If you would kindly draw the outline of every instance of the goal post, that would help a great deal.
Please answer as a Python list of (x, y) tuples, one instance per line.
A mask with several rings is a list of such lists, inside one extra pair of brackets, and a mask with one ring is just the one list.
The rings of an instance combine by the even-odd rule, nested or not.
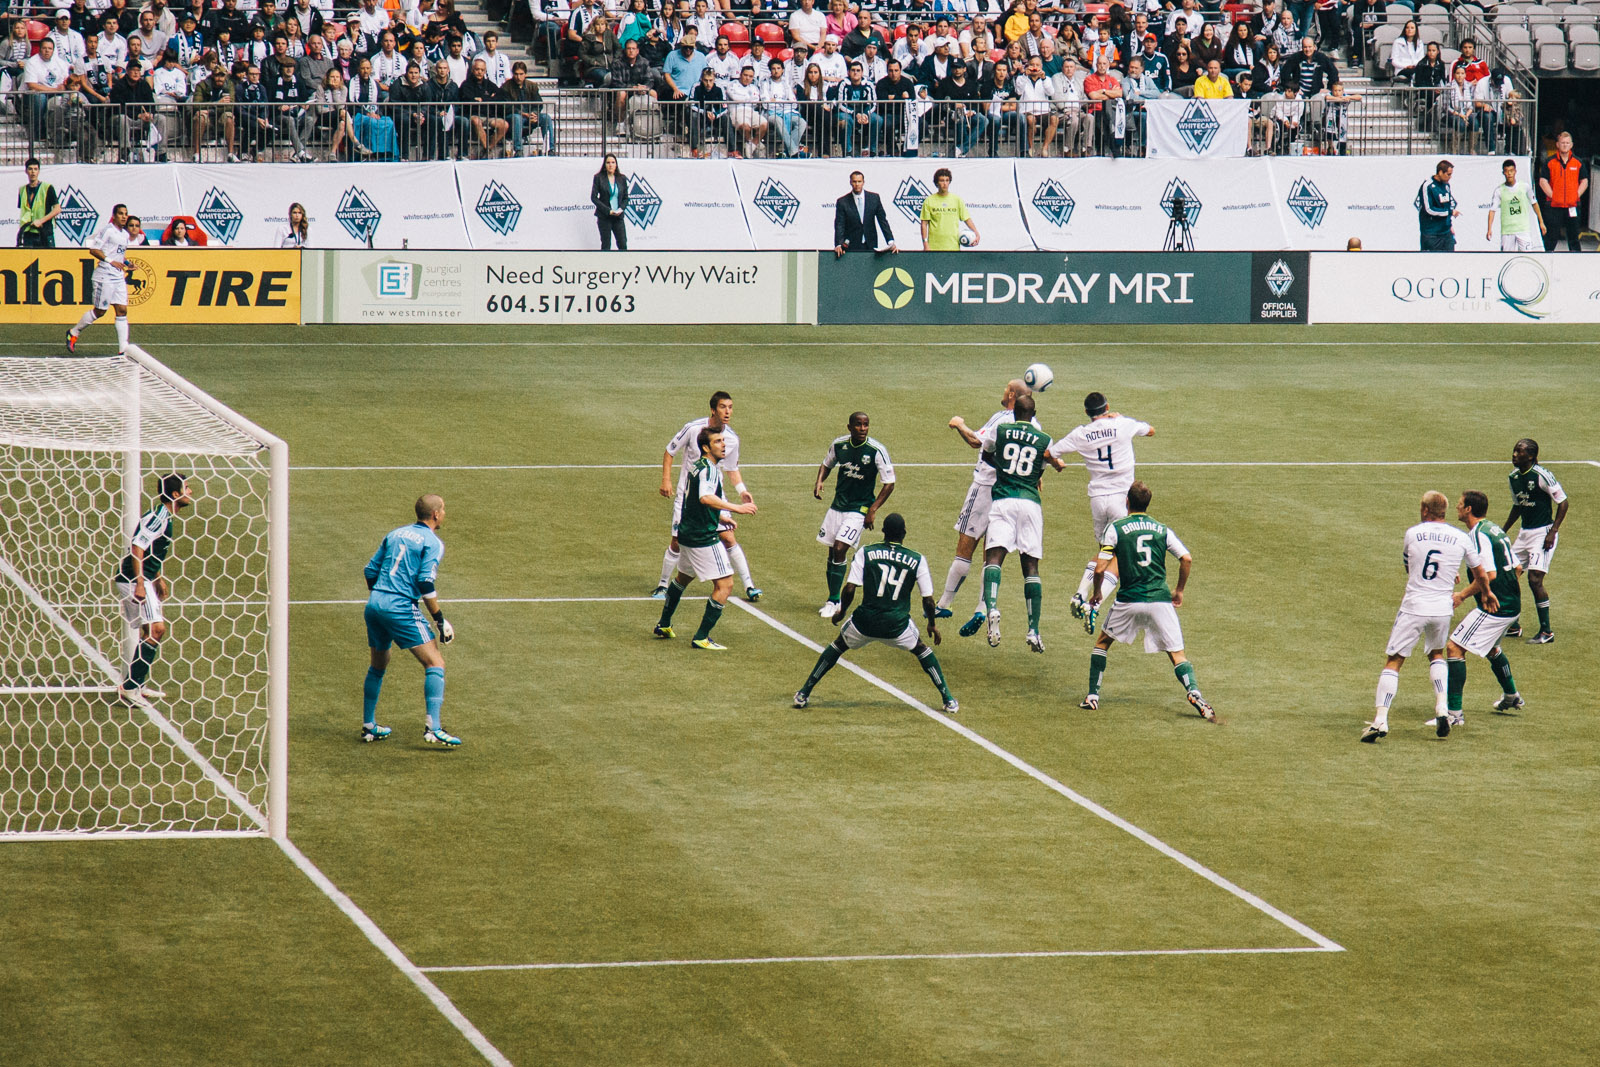
[[(285, 443), (213, 398), (133, 345), (127, 355), (108, 358), (0, 358), (0, 618), (0, 838), (208, 835), (268, 835), (283, 840), (287, 832), (288, 456)], [(163, 609), (168, 631), (143, 690), (123, 704), (121, 688), (139, 632), (125, 620), (113, 578), (141, 513), (155, 504), (160, 477), (170, 472), (188, 477), (196, 500), (173, 519), (173, 546), (162, 573), (170, 585)]]

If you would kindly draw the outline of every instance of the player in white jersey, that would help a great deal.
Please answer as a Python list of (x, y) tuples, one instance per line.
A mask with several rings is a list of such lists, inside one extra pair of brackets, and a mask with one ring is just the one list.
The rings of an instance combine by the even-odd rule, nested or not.
[[(990, 494), (996, 478), (996, 468), (980, 458), (973, 471), (972, 481), (955, 524), (958, 539), (954, 558), (947, 575), (945, 587), (937, 606), (937, 618), (950, 618), (954, 598), (970, 570), (972, 556), (979, 541), (986, 536), (991, 500)], [(983, 434), (991, 434), (997, 426), (1012, 420), (1012, 410), (1018, 397), (1032, 396), (1032, 390), (1018, 378), (1007, 383), (1003, 391), (1000, 410), (993, 414), (977, 432), (969, 428), (961, 416), (952, 417), (948, 423), (972, 449), (981, 449)], [(982, 587), (973, 617), (963, 626), (964, 636), (972, 636), (982, 625), (987, 615)]]
[[(1377, 686), (1375, 719), (1364, 728), (1359, 740), (1372, 743), (1387, 735), (1387, 715), (1397, 690), (1399, 670), (1420, 639), (1430, 662), (1429, 673), (1436, 695), (1435, 716), (1447, 716), (1448, 669), (1445, 657), (1453, 609), (1469, 597), (1481, 594), (1483, 604), (1491, 613), (1498, 608), (1475, 537), (1447, 522), (1448, 499), (1440, 492), (1429, 491), (1422, 496), (1419, 524), (1407, 530), (1403, 539), (1403, 559), (1408, 575), (1405, 591), (1386, 649), (1387, 661)], [(1457, 577), (1463, 562), (1474, 580), (1460, 592), (1455, 592)]]
[[(753, 503), (753, 497), (748, 491), (739, 472), (739, 438), (729, 425), (733, 412), (733, 401), (729, 393), (718, 390), (710, 399), (711, 415), (689, 422), (669, 441), (664, 454), (660, 495), (674, 499), (670, 542), (664, 557), (660, 582), (651, 595), (655, 600), (666, 597), (668, 583), (678, 570), (680, 551), (677, 535), (689, 470), (699, 456), (697, 441), (700, 429), (707, 428), (723, 434), (726, 451), (718, 465), (734, 486), (741, 503)], [(719, 532), (728, 554), (743, 583), (747, 600), (758, 601), (763, 591), (754, 585), (746, 557), (736, 538), (737, 522), (724, 512)], [(673, 457), (681, 457), (679, 476), (675, 491), (672, 482)]]
[(110, 219), (91, 239), (85, 248), (98, 261), (92, 276), (92, 306), (66, 334), (66, 346), (73, 353), (82, 330), (96, 321), (108, 307), (113, 308), (119, 355), (125, 351), (129, 343), (127, 278), (132, 269), (125, 254), (131, 239), (128, 223), (129, 217), (126, 205), (118, 203), (113, 209)]
[[(1111, 523), (1127, 516), (1126, 496), (1135, 479), (1134, 437), (1153, 437), (1155, 430), (1150, 424), (1110, 411), (1105, 397), (1100, 392), (1092, 392), (1085, 398), (1084, 408), (1091, 421), (1074, 429), (1058, 442), (1061, 452), (1075, 451), (1083, 457), (1090, 476), (1087, 490), (1097, 546), (1103, 544)], [(1093, 635), (1098, 610), (1088, 602), (1096, 568), (1098, 553), (1089, 559), (1077, 590), (1070, 602), (1072, 617), (1083, 619), (1086, 631)], [(1104, 600), (1111, 602), (1118, 578), (1115, 572), (1108, 570), (1101, 575)]]

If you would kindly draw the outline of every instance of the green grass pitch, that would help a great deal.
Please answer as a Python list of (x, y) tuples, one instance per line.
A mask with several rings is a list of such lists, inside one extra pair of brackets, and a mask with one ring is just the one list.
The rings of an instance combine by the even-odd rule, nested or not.
[[(1592, 1064), (1598, 1059), (1595, 666), (1600, 439), (1593, 330), (1173, 328), (1034, 330), (316, 328), (285, 332), (134, 326), (137, 343), (292, 446), (292, 598), (292, 608), (290, 837), (509, 1060), (518, 1065)], [(1090, 388), (1159, 429), (1137, 449), (1156, 515), (1177, 529), (1196, 559), (1182, 618), (1189, 653), (1223, 726), (1195, 718), (1163, 657), (1115, 647), (1099, 713), (1080, 712), (1091, 642), (1066, 607), (1092, 543), (1080, 466), (1045, 479), (1044, 656), (1023, 646), (1020, 572), (1006, 567), (1002, 646), (954, 635), (978, 592), (969, 578), (938, 652), (962, 707), (959, 724), (1336, 944), (1344, 951), (1200, 952), (1318, 947), (1306, 937), (842, 666), (823, 680), (806, 711), (788, 707), (816, 654), (756, 615), (731, 606), (716, 633), (726, 654), (690, 650), (699, 603), (685, 602), (674, 643), (649, 638), (670, 505), (656, 494), (663, 443), (721, 387), (734, 393), (746, 480), (761, 509), (740, 530), (768, 615), (812, 641), (828, 641), (814, 465), (858, 407), (901, 469), (892, 502), (941, 586), (973, 455), (944, 424), (989, 416), (1005, 380), (1038, 360), (1056, 373), (1038, 414), (1052, 435), (1078, 424)], [(483, 1056), (270, 841), (0, 843), (0, 1063), (32, 1064), (480, 1064)], [(1574, 501), (1550, 578), (1556, 644), (1507, 646), (1527, 710), (1499, 716), (1488, 665), (1469, 659), (1466, 728), (1436, 740), (1425, 664), (1407, 663), (1386, 742), (1359, 745), (1403, 582), (1397, 546), (1424, 490), (1484, 489), (1503, 520), (1511, 443), (1533, 435)], [(456, 629), (443, 722), (466, 741), (458, 752), (422, 748), (421, 669), (397, 656), (378, 713), (396, 735), (381, 746), (356, 743), (364, 662), (361, 567), (377, 542), (429, 490), (448, 500), (441, 596)], [(912, 657), (880, 645), (847, 658), (921, 702), (935, 694)], [(8, 354), (56, 352), (59, 330), (12, 329)], [(655, 967), (436, 970), (497, 965), (662, 962)], [(111, 330), (95, 327), (83, 347), (104, 352)]]

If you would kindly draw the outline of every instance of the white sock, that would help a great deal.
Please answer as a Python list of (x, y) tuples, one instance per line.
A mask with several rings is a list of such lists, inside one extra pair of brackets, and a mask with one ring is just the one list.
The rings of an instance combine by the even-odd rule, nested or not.
[(1102, 574), (1101, 587), (1102, 603), (1107, 604), (1114, 599), (1114, 591), (1120, 583), (1117, 575), (1109, 570)]
[[(1092, 558), (1086, 567), (1076, 594), (1080, 598), (1087, 601), (1091, 593), (1093, 577), (1096, 564)], [(1105, 578), (1111, 578), (1108, 573)]]
[(129, 326), (127, 316), (118, 315), (114, 323), (118, 341), (118, 348), (119, 354), (127, 349), (129, 341)]
[(85, 312), (77, 323), (70, 331), (75, 337), (80, 335), (83, 330), (96, 321), (97, 317), (93, 309)]
[(746, 557), (741, 546), (736, 543), (728, 548), (728, 553), (744, 587), (748, 589), (754, 587), (754, 583), (751, 577)]
[(971, 564), (969, 559), (957, 557), (951, 563), (947, 576), (945, 587), (937, 606), (943, 609), (949, 609), (953, 603), (954, 598), (969, 572)]
[(676, 572), (680, 558), (680, 552), (676, 549), (670, 547), (664, 554), (661, 574), (660, 585), (666, 586)]
[(1397, 692), (1399, 675), (1396, 670), (1386, 668), (1381, 672), (1376, 691), (1376, 709), (1373, 724), (1381, 728), (1386, 728), (1388, 711)]
[(1447, 664), (1444, 659), (1430, 660), (1429, 669), (1429, 675), (1436, 694), (1435, 709), (1437, 715), (1447, 714)]

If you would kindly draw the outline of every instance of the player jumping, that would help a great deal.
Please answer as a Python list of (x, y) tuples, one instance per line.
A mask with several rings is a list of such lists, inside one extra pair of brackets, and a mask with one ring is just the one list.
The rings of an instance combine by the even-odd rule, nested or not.
[(182, 474), (167, 474), (160, 479), (158, 503), (142, 515), (134, 531), (129, 551), (122, 559), (113, 581), (119, 592), (123, 616), (129, 626), (139, 630), (139, 642), (118, 695), (121, 703), (130, 704), (136, 696), (151, 697), (160, 695), (145, 688), (145, 683), (168, 629), (163, 610), (170, 587), (161, 572), (171, 549), (174, 513), (192, 503), (192, 492)]
[(1045, 651), (1039, 631), (1043, 587), (1037, 570), (1043, 547), (1042, 516), (1038, 485), (1047, 463), (1059, 470), (1065, 467), (1052, 450), (1051, 438), (1034, 423), (1035, 400), (1032, 395), (1015, 398), (1011, 420), (985, 431), (982, 437), (983, 459), (996, 470), (988, 527), (983, 584), (990, 647), (1000, 644), (1000, 612), (996, 603), (1007, 552), (1019, 553), (1028, 619), (1027, 645), (1036, 653)]

